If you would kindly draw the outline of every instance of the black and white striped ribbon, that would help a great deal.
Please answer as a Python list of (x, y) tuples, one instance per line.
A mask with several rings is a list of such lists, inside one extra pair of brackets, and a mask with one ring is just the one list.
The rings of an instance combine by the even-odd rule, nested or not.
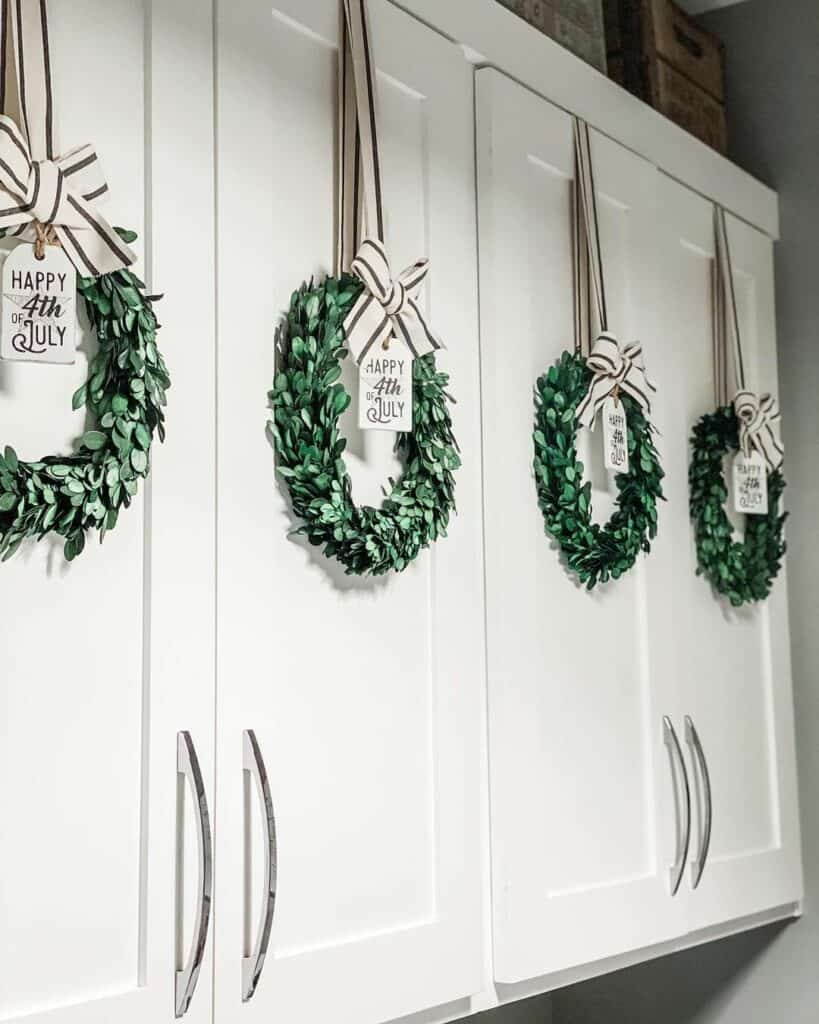
[[(393, 336), (405, 342), (412, 357), (419, 357), (445, 346), (432, 329), (418, 303), (418, 294), (429, 271), (429, 260), (419, 260), (394, 277), (385, 246), (385, 225), (377, 126), (375, 68), (372, 53), (372, 39), (366, 0), (343, 0), (339, 57), (339, 178), (336, 270), (340, 273), (349, 269), (362, 281), (364, 288), (344, 322), (347, 344), (358, 365), (374, 346), (388, 347)], [(364, 239), (359, 238), (363, 219), (366, 234)]]
[(730, 246), (725, 211), (720, 205), (714, 204), (714, 217), (716, 249), (714, 291), (714, 373), (717, 404), (721, 406), (727, 404), (728, 387), (727, 374), (729, 333), (733, 339), (733, 361), (736, 392), (732, 399), (739, 426), (739, 445), (746, 457), (755, 451), (762, 455), (771, 471), (778, 469), (784, 460), (784, 447), (778, 434), (780, 415), (775, 398), (768, 393), (758, 395), (746, 387), (740, 327)]
[(657, 389), (647, 376), (643, 365), (642, 348), (638, 342), (621, 347), (615, 338), (606, 332), (599, 335), (587, 360), (587, 364), (594, 373), (588, 391), (576, 409), (576, 419), (580, 426), (592, 428), (596, 415), (610, 395), (622, 392), (629, 395), (648, 413), (651, 408), (650, 395)]
[[(657, 389), (645, 372), (641, 345), (637, 342), (621, 347), (615, 336), (609, 332), (596, 189), (594, 177), (589, 125), (578, 118), (574, 118), (575, 178), (573, 200), (574, 236), (575, 330), (575, 344), (577, 352), (584, 357), (593, 375), (588, 391), (578, 406), (576, 416), (580, 426), (593, 427), (596, 416), (608, 397), (621, 391), (635, 400), (647, 414), (651, 409), (651, 394)], [(595, 314), (599, 332), (592, 346), (592, 326)]]
[(575, 177), (573, 197), (574, 224), (575, 329), (576, 345), (581, 355), (588, 356), (591, 347), (592, 321), (591, 299), (593, 295), (595, 302), (598, 328), (602, 332), (608, 331), (608, 318), (605, 292), (597, 199), (591, 151), (590, 130), (587, 123), (574, 117)]
[(81, 276), (97, 276), (132, 264), (137, 257), (101, 214), (97, 205), (108, 190), (95, 149), (88, 144), (56, 157), (54, 98), (49, 29), (46, 0), (0, 0), (0, 128), (0, 229), (31, 242), (36, 238), (35, 223), (53, 227), (56, 237)]
[(745, 389), (745, 378), (738, 310), (725, 211), (720, 205), (714, 204), (715, 249), (716, 253), (714, 291), (715, 317), (714, 325), (715, 343), (715, 377), (718, 390), (718, 404), (727, 404), (728, 384), (727, 353), (729, 335), (733, 338), (733, 358), (735, 387), (739, 390)]

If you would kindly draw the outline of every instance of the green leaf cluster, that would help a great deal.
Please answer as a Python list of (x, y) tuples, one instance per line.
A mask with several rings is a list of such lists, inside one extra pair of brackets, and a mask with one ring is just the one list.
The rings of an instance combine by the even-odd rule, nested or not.
[(289, 491), (294, 514), (302, 522), (297, 532), (343, 564), (348, 574), (376, 576), (403, 569), (428, 545), (444, 535), (454, 508), (454, 472), (461, 465), (446, 396), (447, 375), (437, 370), (433, 354), (413, 360), (413, 432), (399, 434), (395, 445), (405, 467), (398, 482), (391, 479), (382, 508), (355, 504), (343, 454), (347, 443), (339, 429), (339, 418), (352, 401), (341, 380), (341, 361), (346, 355), (343, 321), (361, 291), (361, 282), (349, 275), (307, 284), (295, 292), (279, 339), (279, 360), (273, 388), (268, 394), (273, 414), (268, 425), (277, 456), (277, 471)]
[(689, 468), (690, 512), (694, 523), (698, 573), (706, 577), (718, 593), (723, 595), (736, 607), (765, 599), (769, 594), (786, 549), (783, 530), (787, 515), (779, 509), (786, 482), (780, 470), (768, 473), (768, 514), (747, 516), (744, 541), (735, 540), (733, 528), (725, 510), (728, 493), (723, 471), (723, 456), (739, 449), (737, 416), (730, 404), (703, 416), (694, 427), (691, 440), (692, 456)]
[[(80, 436), (71, 455), (48, 455), (35, 462), (23, 462), (9, 445), (0, 457), (0, 554), (5, 561), (12, 556), (25, 538), (41, 539), (52, 531), (64, 538), (64, 556), (70, 561), (83, 551), (89, 531), (97, 531), (101, 539), (115, 526), (121, 508), (129, 506), (137, 492), (139, 479), (148, 476), (153, 436), (164, 439), (164, 408), (170, 381), (165, 363), (156, 345), (158, 324), (143, 283), (129, 270), (123, 269), (95, 278), (78, 278), (78, 290), (98, 340), (98, 351), (90, 363), (87, 381), (73, 396), (74, 410), (86, 406), (98, 425)], [(134, 233), (117, 229), (126, 242), (135, 239)]]
[(584, 480), (584, 465), (578, 460), (576, 450), (577, 408), (588, 389), (593, 374), (581, 356), (565, 351), (560, 358), (537, 382), (535, 392), (534, 470), (539, 506), (543, 514), (547, 533), (557, 542), (568, 567), (589, 590), (612, 579), (617, 580), (633, 566), (639, 553), (650, 551), (650, 540), (656, 536), (658, 519), (657, 502), (663, 497), (661, 482), (664, 475), (654, 443), (652, 427), (639, 405), (626, 395), (620, 396), (627, 413), (629, 472), (616, 477), (618, 492), (616, 507), (608, 522), (603, 526), (593, 521), (591, 483)]

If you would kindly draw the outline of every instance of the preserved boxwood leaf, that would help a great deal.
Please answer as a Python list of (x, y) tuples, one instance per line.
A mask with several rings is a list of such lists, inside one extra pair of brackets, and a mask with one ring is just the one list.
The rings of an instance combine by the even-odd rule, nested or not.
[[(118, 509), (129, 505), (136, 491), (136, 475), (146, 475), (149, 463), (147, 453), (154, 436), (164, 437), (164, 395), (170, 384), (167, 368), (155, 345), (158, 326), (150, 296), (146, 295), (143, 283), (126, 268), (97, 278), (78, 278), (78, 292), (83, 300), (88, 319), (98, 338), (98, 350), (89, 366), (87, 382), (73, 395), (72, 406), (77, 409), (85, 405), (98, 426), (79, 437), (74, 455), (49, 455), (34, 463), (21, 462), (12, 448), (6, 446), (0, 465), (0, 558), (8, 560), (26, 537), (38, 539), (53, 531), (64, 538), (64, 556), (70, 560), (83, 553), (87, 531), (96, 530), (101, 537), (116, 524)], [(120, 472), (120, 462), (131, 451), (127, 478)], [(133, 242), (136, 234), (116, 228), (122, 238)], [(141, 448), (132, 450), (131, 433), (135, 435)]]
[(591, 482), (581, 483), (584, 467), (577, 459), (575, 444), (577, 407), (587, 391), (593, 374), (583, 358), (575, 353), (565, 352), (537, 382), (535, 391), (534, 472), (539, 507), (543, 513), (546, 531), (557, 542), (568, 569), (589, 589), (620, 577), (632, 567), (640, 553), (650, 551), (650, 542), (656, 535), (658, 518), (655, 504), (663, 497), (661, 482), (664, 475), (653, 440), (653, 428), (638, 404), (625, 394), (620, 395), (627, 412), (629, 452), (639, 448), (641, 458), (630, 460), (629, 472), (616, 477), (618, 495), (615, 510), (607, 523), (601, 526), (592, 519)]
[(783, 533), (787, 514), (781, 511), (781, 499), (786, 485), (781, 469), (768, 473), (768, 514), (746, 516), (744, 541), (737, 540), (725, 509), (728, 493), (723, 472), (724, 455), (739, 451), (738, 424), (733, 406), (728, 405), (703, 416), (694, 427), (691, 440), (692, 454), (689, 471), (690, 512), (694, 525), (698, 573), (705, 576), (717, 592), (726, 597), (734, 607), (766, 599), (779, 570), (786, 548)]
[(449, 412), (448, 376), (437, 370), (434, 355), (423, 356), (413, 362), (413, 432), (398, 434), (395, 448), (405, 464), (402, 478), (390, 482), (381, 508), (354, 504), (351, 483), (342, 454), (346, 440), (339, 436), (339, 418), (352, 399), (340, 381), (340, 361), (345, 357), (343, 320), (361, 292), (361, 283), (350, 275), (305, 285), (294, 294), (278, 339), (278, 365), (272, 389), (268, 393), (273, 416), (267, 427), (275, 449), (277, 472), (289, 494), (293, 511), (300, 524), (296, 532), (305, 535), (310, 543), (323, 548), (325, 555), (340, 560), (349, 575), (375, 575), (402, 571), (425, 547), (445, 535), (450, 516), (454, 511), (454, 472), (461, 465)]

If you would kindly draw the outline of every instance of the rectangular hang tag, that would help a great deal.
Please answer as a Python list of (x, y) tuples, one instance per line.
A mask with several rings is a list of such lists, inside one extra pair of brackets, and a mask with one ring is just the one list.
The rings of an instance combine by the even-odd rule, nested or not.
[(393, 337), (385, 350), (382, 345), (372, 348), (365, 356), (359, 367), (359, 428), (363, 430), (388, 430), (404, 432), (412, 432), (412, 401), (413, 357), (405, 343)]
[(627, 473), (629, 469), (627, 422), (625, 407), (621, 401), (609, 396), (604, 403), (602, 411), (604, 455), (605, 468), (616, 473)]
[(734, 457), (732, 465), (732, 486), (735, 512), (751, 515), (768, 515), (767, 465), (762, 455), (754, 451), (747, 457), (741, 452)]
[(42, 259), (36, 258), (34, 245), (20, 244), (7, 255), (2, 272), (2, 330), (0, 334), (0, 355), (3, 359), (44, 363), (70, 364), (75, 361), (76, 306), (76, 271), (61, 247), (57, 245), (45, 245)]

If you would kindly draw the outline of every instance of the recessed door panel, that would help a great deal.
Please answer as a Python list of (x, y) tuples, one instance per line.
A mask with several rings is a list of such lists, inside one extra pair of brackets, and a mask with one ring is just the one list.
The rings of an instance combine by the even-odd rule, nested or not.
[[(96, 147), (111, 193), (104, 212), (111, 222), (139, 232), (137, 272), (152, 290), (166, 292), (155, 308), (163, 326), (158, 340), (171, 372), (167, 444), (153, 444), (151, 477), (101, 546), (90, 535), (86, 549), (72, 564), (65, 563), (58, 537), (24, 545), (0, 570), (3, 603), (0, 705), (0, 1021), (103, 1022), (171, 1021), (174, 1016), (175, 930), (186, 957), (199, 884), (192, 803), (177, 801), (177, 732), (187, 728), (196, 744), (208, 796), (212, 800), (213, 662), (213, 559), (213, 514), (206, 480), (213, 475), (212, 421), (213, 315), (206, 298), (191, 306), (191, 296), (212, 273), (212, 255), (202, 243), (212, 232), (212, 106), (200, 91), (210, 75), (210, 15), (197, 0), (172, 0), (148, 20), (145, 4), (56, 0), (48, 5), (58, 144), (62, 152), (89, 141)], [(75, 364), (63, 366), (0, 362), (0, 438), (26, 460), (72, 450), (76, 437), (91, 426), (83, 410), (71, 413), (71, 395), (84, 381), (97, 344), (79, 307), (82, 328)], [(196, 992), (187, 1019), (203, 1020), (210, 1015), (210, 993), (206, 984)], [(179, 210), (180, 179), (194, 161), (199, 175), (185, 187), (185, 215)], [(183, 131), (173, 112), (181, 99), (187, 103)], [(173, 890), (179, 865), (180, 914), (176, 913)]]
[[(670, 625), (660, 593), (668, 583), (668, 549), (661, 539), (625, 578), (589, 593), (569, 576), (554, 543), (545, 533), (532, 473), (533, 390), (537, 378), (573, 344), (572, 205), (574, 162), (572, 118), (492, 71), (478, 71), (478, 138), (491, 774), (496, 978), (507, 983), (558, 971), (671, 937), (680, 921), (668, 887), (675, 835), (673, 779), (663, 743), (662, 717), (672, 690), (663, 647)], [(593, 148), (611, 329), (625, 342), (641, 338), (650, 375), (662, 379), (662, 340), (653, 334), (653, 214), (655, 171), (631, 154), (595, 134)], [(592, 488), (595, 518), (604, 522), (614, 507), (617, 486), (604, 469), (599, 430), (580, 432), (578, 449)], [(664, 416), (661, 387), (653, 420), (660, 425)]]
[[(222, 5), (219, 26), (219, 261), (220, 321), (219, 642), (221, 951), (217, 973), (217, 1012), (229, 1017), (378, 1021), (468, 995), (479, 986), (481, 963), (478, 812), (481, 671), (480, 458), (471, 72), (458, 49), (383, 1), (371, 4), (388, 247), (396, 272), (424, 255), (431, 258), (431, 275), (423, 297), (429, 316), (449, 346), (438, 362), (451, 376), (455, 428), (465, 459), (456, 479), (459, 508), (448, 535), (401, 573), (374, 580), (356, 578), (291, 532), (295, 525), (286, 493), (274, 475), (274, 457), (266, 435), (266, 395), (274, 375), (274, 332), (295, 288), (311, 276), (332, 272), (335, 226), (338, 4), (330, 0), (301, 3)], [(241, 959), (252, 950), (262, 883), (259, 802), (242, 796), (242, 731), (254, 729), (270, 778), (278, 841), (278, 891), (270, 948), (256, 992), (249, 1002), (241, 1003)], [(388, 477), (401, 473), (390, 434), (358, 431), (356, 401), (342, 420), (355, 501), (380, 504)], [(343, 380), (357, 394), (354, 371), (347, 366)], [(244, 883), (248, 909), (238, 900)]]
[[(713, 357), (712, 281), (715, 248), (712, 205), (676, 182), (661, 179), (667, 226), (662, 267), (670, 304), (669, 332), (678, 371), (678, 385), (674, 393), (674, 425), (669, 443), (669, 522), (674, 538), (674, 578), (675, 660), (679, 677), (680, 715), (690, 715), (702, 743), (712, 791), (712, 829), (710, 849), (701, 883), (690, 900), (692, 927), (701, 927), (797, 901), (802, 893), (793, 742), (792, 706), (785, 568), (780, 572), (768, 601), (736, 609), (718, 597), (704, 578), (696, 576), (696, 550), (687, 505), (687, 471), (691, 431), (698, 418), (715, 408)], [(728, 226), (747, 386), (756, 391), (777, 391), (772, 242), (761, 233), (729, 217)], [(693, 858), (697, 859), (707, 818), (702, 775), (694, 748), (688, 747), (690, 770), (696, 786)], [(745, 519), (729, 510), (739, 539)], [(729, 354), (729, 398), (734, 390), (733, 357)], [(730, 459), (725, 459), (726, 480), (730, 479)]]

